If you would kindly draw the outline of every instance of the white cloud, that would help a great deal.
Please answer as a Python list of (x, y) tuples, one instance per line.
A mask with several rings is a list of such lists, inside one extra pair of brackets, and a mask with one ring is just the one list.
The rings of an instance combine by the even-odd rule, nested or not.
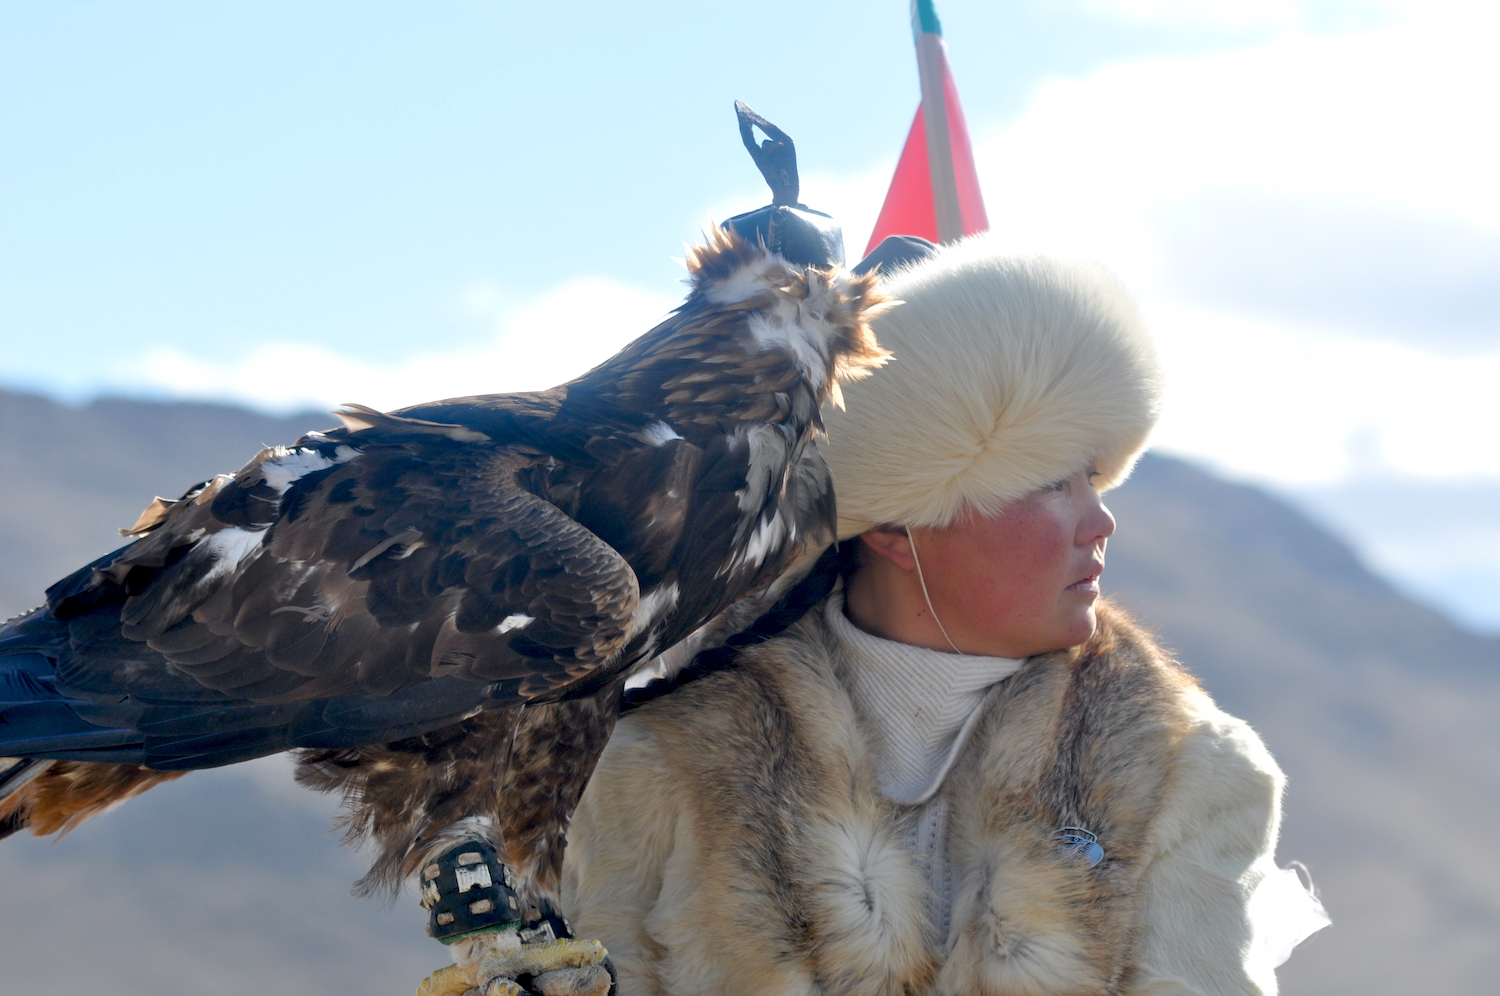
[(446, 397), (543, 389), (567, 380), (593, 367), (661, 320), (679, 302), (615, 281), (587, 278), (572, 280), (511, 311), (501, 293), (489, 285), (477, 284), (464, 293), (462, 305), (471, 313), (497, 315), (494, 338), (474, 348), (420, 354), (402, 363), (376, 364), (344, 352), (293, 343), (270, 344), (229, 362), (208, 361), (168, 348), (153, 349), (123, 375), (127, 382), (181, 397), (239, 401), (259, 408), (286, 411), (356, 402), (385, 410)]
[(1478, 231), (1500, 231), (1500, 149), (1487, 126), (1500, 85), (1500, 61), (1490, 57), (1486, 33), (1423, 22), (1354, 36), (1288, 39), (1234, 52), (1115, 65), (1082, 79), (1049, 81), (1015, 122), (984, 137), (975, 151), (996, 235), (1016, 249), (1088, 255), (1105, 260), (1138, 290), (1158, 330), (1171, 380), (1169, 407), (1156, 442), (1247, 477), (1284, 483), (1329, 481), (1350, 473), (1356, 462), (1381, 462), (1387, 470), (1431, 477), (1500, 477), (1500, 453), (1492, 431), (1495, 384), (1500, 382), (1500, 327), (1490, 347), (1464, 359), (1359, 337), (1348, 323), (1270, 322), (1186, 304), (1173, 288), (1168, 239), (1184, 208), (1217, 196), (1273, 203), (1336, 205), (1341, 210), (1456, 221)]
[[(355, 352), (289, 342), (272, 343), (226, 361), (204, 359), (175, 348), (155, 347), (114, 378), (128, 393), (159, 392), (174, 397), (228, 401), (277, 412), (330, 407), (350, 401), (385, 410), (447, 397), (548, 388), (584, 373), (657, 323), (682, 301), (610, 279), (578, 277), (527, 301), (518, 301), (492, 281), (477, 281), (458, 292), (450, 310), (455, 314), (493, 324), (493, 337), (472, 348), (419, 353), (401, 362), (372, 363)], [(803, 178), (803, 201), (838, 218), (844, 226), (849, 254), (857, 257), (873, 227), (895, 158), (851, 179), (813, 173)], [(768, 198), (763, 187), (723, 199), (701, 213), (700, 229)]]
[(1236, 28), (1267, 27), (1285, 30), (1300, 28), (1307, 24), (1311, 5), (1300, 0), (1083, 0), (1080, 5), (1097, 13), (1140, 22), (1168, 23), (1177, 26), (1210, 26)]
[(1493, 432), (1496, 384), (1500, 382), (1500, 353), (1475, 359), (1438, 355), (1391, 343), (1357, 339), (1196, 309), (1147, 305), (1168, 372), (1167, 408), (1153, 441), (1162, 448), (1202, 459), (1235, 476), (1289, 485), (1337, 482), (1355, 475), (1390, 474), (1461, 480), (1500, 478), (1500, 441)]
[(1500, 165), (1500, 149), (1482, 123), (1492, 117), (1494, 94), (1500, 90), (1500, 60), (1491, 59), (1484, 40), (1461, 30), (1436, 31), (1423, 24), (1331, 39), (1292, 38), (1241, 51), (1114, 65), (1081, 80), (1055, 80), (1043, 85), (1020, 120), (980, 144), (977, 154), (994, 227), (1025, 241), (1083, 249), (1114, 257), (1151, 245), (1156, 211), (1216, 192), (1247, 193), (1454, 217), (1490, 228), (1500, 227), (1500, 193), (1492, 179)]
[(1486, 12), (1479, 0), (1071, 0), (1074, 5), (1096, 15), (1179, 30), (1206, 29), (1242, 34), (1290, 34), (1374, 26), (1387, 23), (1423, 21), (1441, 23), (1470, 20)]
[[(1500, 381), (1500, 343), (1457, 357), (1419, 348), (1420, 332), (1397, 343), (1360, 337), (1356, 322), (1252, 319), (1227, 306), (1185, 301), (1171, 273), (1184, 213), (1217, 197), (1250, 204), (1325, 205), (1356, 217), (1362, 212), (1459, 223), (1477, 232), (1500, 232), (1500, 149), (1488, 128), (1500, 82), (1500, 60), (1491, 59), (1479, 9), (1448, 5), (1436, 16), (1362, 34), (1319, 38), (1297, 35), (1240, 51), (1112, 65), (1081, 79), (1048, 81), (1015, 122), (980, 133), (976, 153), (995, 235), (1015, 249), (1089, 255), (1105, 260), (1136, 288), (1159, 331), (1171, 380), (1169, 407), (1157, 437), (1160, 446), (1210, 462), (1236, 475), (1287, 484), (1329, 482), (1372, 467), (1435, 478), (1500, 477), (1500, 452), (1492, 432), (1494, 384)], [(212, 363), (163, 349), (148, 355), (132, 377), (176, 395), (233, 398), (277, 408), (355, 401), (386, 408), (447, 396), (545, 387), (577, 375), (647, 328), (676, 302), (616, 283), (578, 279), (517, 309), (493, 286), (475, 285), (461, 305), (470, 314), (500, 315), (494, 340), (476, 349), (422, 355), (402, 364), (375, 365), (348, 354), (297, 345), (269, 346), (232, 363)], [(850, 256), (858, 255), (883, 197), (897, 149), (889, 160), (855, 177), (808, 175), (803, 200), (842, 219)], [(706, 225), (758, 199), (749, 195), (727, 198), (699, 215)], [(1274, 238), (1248, 251), (1276, 253)]]

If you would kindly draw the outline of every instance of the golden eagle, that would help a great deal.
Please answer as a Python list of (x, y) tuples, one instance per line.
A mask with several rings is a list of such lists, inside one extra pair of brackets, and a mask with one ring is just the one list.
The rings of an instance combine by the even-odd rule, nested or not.
[(627, 678), (696, 632), (731, 631), (778, 597), (805, 564), (835, 537), (835, 508), (828, 472), (816, 449), (820, 406), (838, 396), (838, 383), (885, 361), (868, 323), (887, 304), (870, 276), (850, 274), (820, 249), (789, 251), (800, 213), (792, 178), (764, 219), (717, 230), (688, 256), (691, 293), (669, 318), (597, 368), (548, 391), (451, 399), (387, 413), (346, 405), (340, 427), (262, 450), (239, 471), (197, 484), (176, 500), (156, 499), (127, 534), (135, 539), (49, 588), (46, 605), (0, 628), (0, 755), (18, 759), (0, 773), (0, 832), (56, 833), (184, 771), (296, 749), (302, 782), (346, 795), (353, 831), (378, 845), (365, 890), (394, 886), (428, 862), (441, 844), (482, 824), (511, 871), (524, 908), (554, 902), (568, 819), (612, 730)]

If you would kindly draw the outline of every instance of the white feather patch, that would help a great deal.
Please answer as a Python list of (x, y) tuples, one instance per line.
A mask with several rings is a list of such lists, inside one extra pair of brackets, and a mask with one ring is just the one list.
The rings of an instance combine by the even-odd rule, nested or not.
[(665, 586), (659, 586), (640, 598), (632, 620), (630, 631), (632, 635), (646, 628), (675, 607), (679, 598), (679, 586), (674, 582)]
[(281, 494), (285, 493), (293, 483), (309, 474), (347, 462), (359, 454), (357, 450), (342, 445), (336, 448), (334, 456), (330, 458), (311, 448), (297, 448), (277, 447), (274, 456), (261, 463), (260, 471), (267, 485)]
[(234, 570), (246, 556), (259, 547), (265, 536), (265, 529), (252, 531), (235, 527), (219, 531), (203, 541), (203, 546), (214, 559), (213, 565), (200, 581), (200, 585), (208, 584)]
[(778, 483), (789, 456), (788, 441), (780, 428), (772, 425), (756, 424), (737, 431), (732, 443), (744, 442), (749, 449), (746, 474), (746, 487), (736, 491), (740, 512), (757, 512), (769, 498), (773, 484)]
[(533, 616), (517, 613), (508, 616), (495, 627), (497, 633), (502, 634), (523, 628), (535, 620)]
[(761, 351), (779, 349), (789, 354), (805, 379), (814, 384), (821, 384), (827, 377), (828, 370), (827, 351), (830, 337), (835, 331), (832, 326), (814, 318), (804, 306), (793, 300), (781, 300), (774, 308), (751, 315), (747, 325)]
[(784, 271), (789, 265), (779, 257), (768, 253), (764, 257), (752, 263), (741, 266), (727, 277), (714, 282), (705, 289), (705, 296), (711, 301), (718, 304), (735, 304), (768, 294), (781, 294), (776, 285), (768, 278), (770, 274), (779, 270)]
[(663, 421), (654, 421), (636, 434), (637, 438), (646, 443), (657, 446), (662, 446), (671, 441), (683, 439), (670, 425)]
[(803, 376), (814, 384), (822, 384), (829, 375), (828, 350), (831, 339), (840, 329), (824, 319), (835, 299), (847, 291), (849, 276), (841, 271), (830, 281), (815, 273), (808, 273), (808, 297), (800, 299), (785, 292), (776, 278), (792, 270), (792, 266), (780, 256), (768, 253), (764, 257), (740, 267), (728, 276), (705, 287), (705, 296), (716, 304), (734, 304), (769, 296), (774, 303), (751, 316), (748, 325), (760, 350), (781, 349), (790, 354)]
[(763, 564), (768, 554), (781, 546), (788, 537), (789, 530), (785, 519), (779, 511), (774, 516), (759, 523), (747, 542), (736, 554), (721, 574), (736, 567), (747, 565), (758, 567)]

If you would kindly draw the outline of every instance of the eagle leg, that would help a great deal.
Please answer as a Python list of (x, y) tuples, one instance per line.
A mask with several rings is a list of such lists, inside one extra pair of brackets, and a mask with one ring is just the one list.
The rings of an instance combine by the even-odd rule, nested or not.
[(543, 899), (533, 908), (516, 893), (517, 879), (489, 841), (475, 836), (452, 845), (424, 865), (420, 872), (422, 906), (430, 912), (428, 933), (453, 949), (456, 969), (433, 974), (418, 992), (461, 993), (473, 989), (487, 994), (536, 992), (548, 996), (604, 996), (614, 990), (615, 972), (601, 941), (575, 939), (565, 918)]
[(421, 906), (429, 911), (428, 935), (447, 945), (468, 935), (520, 928), (524, 914), (513, 874), (500, 860), (495, 848), (487, 841), (475, 838), (459, 842), (426, 864), (421, 871)]

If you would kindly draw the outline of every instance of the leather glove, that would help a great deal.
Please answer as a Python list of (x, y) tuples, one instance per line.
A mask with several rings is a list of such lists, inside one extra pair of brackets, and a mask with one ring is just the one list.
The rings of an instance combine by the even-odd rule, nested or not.
[(538, 943), (494, 947), (477, 963), (448, 966), (431, 974), (417, 990), (417, 996), (608, 996), (614, 984), (614, 972), (603, 944), (596, 940), (562, 939)]

